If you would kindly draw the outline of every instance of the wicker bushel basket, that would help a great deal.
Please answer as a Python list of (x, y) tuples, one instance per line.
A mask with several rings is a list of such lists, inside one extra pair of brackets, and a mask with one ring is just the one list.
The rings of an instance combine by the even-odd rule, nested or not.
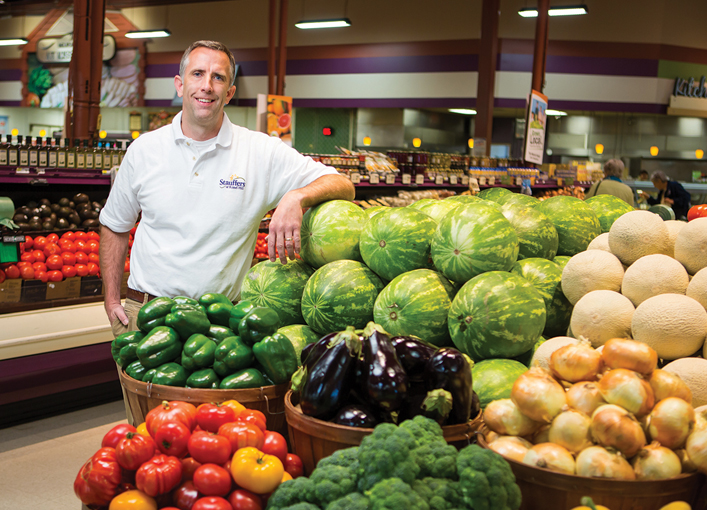
[[(311, 474), (319, 460), (330, 455), (338, 450), (360, 445), (362, 438), (372, 433), (373, 429), (344, 426), (317, 419), (303, 414), (292, 391), (288, 391), (285, 397), (285, 412), (292, 451), (302, 459), (306, 475)], [(477, 418), (465, 424), (444, 426), (443, 430), (446, 441), (460, 449), (474, 441), (475, 433), (482, 421), (480, 413)]]

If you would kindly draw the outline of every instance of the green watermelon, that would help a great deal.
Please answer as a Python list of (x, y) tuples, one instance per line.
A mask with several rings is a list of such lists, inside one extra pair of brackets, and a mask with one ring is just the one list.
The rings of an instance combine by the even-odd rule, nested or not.
[(536, 209), (517, 203), (510, 202), (502, 205), (502, 213), (514, 228), (519, 240), (519, 252), (518, 259), (534, 258), (538, 257), (552, 260), (557, 252), (559, 241), (557, 230), (548, 217)]
[(571, 259), (571, 256), (556, 256), (551, 260), (559, 266), (561, 270), (563, 270), (568, 261)]
[(455, 291), (451, 283), (440, 273), (426, 269), (419, 269), (399, 275), (388, 284), (377, 297), (374, 308), (374, 320), (384, 328), (390, 335), (413, 335), (438, 346), (452, 346), (447, 325), (447, 316)]
[(504, 205), (508, 203), (526, 205), (530, 207), (534, 207), (540, 204), (540, 200), (532, 196), (527, 195), (518, 193), (509, 193), (511, 194), (506, 194), (500, 197), (496, 202), (502, 205)]
[(510, 398), (512, 387), (518, 377), (527, 371), (528, 367), (517, 361), (509, 359), (489, 359), (474, 363), (472, 370), (472, 387), (479, 399), (482, 410), (491, 402), (495, 400)]
[(435, 267), (449, 279), (458, 283), (467, 281), (483, 272), (496, 270), (505, 271), (509, 270), (517, 258), (519, 250), (518, 238), (512, 225), (501, 213), (486, 204), (475, 203), (460, 206), (453, 213), (446, 215), (438, 225), (432, 241), (431, 252)]
[(391, 208), (372, 218), (365, 224), (361, 232), (359, 244), (362, 258), (366, 265), (382, 278), (389, 281), (403, 273), (417, 269), (427, 267), (430, 256), (430, 245), (437, 225), (435, 221), (423, 212), (409, 207)]
[(343, 200), (331, 200), (323, 203), (309, 210), (304, 214), (301, 227), (301, 248), (300, 255), (305, 262), (314, 268), (318, 268), (329, 262), (343, 259), (361, 261), (359, 246), (359, 238), (361, 229), (367, 220), (367, 216), (361, 208), (351, 202)]
[(657, 204), (652, 206), (648, 209), (649, 211), (659, 215), (664, 221), (672, 220), (676, 219), (674, 210), (670, 206), (663, 204)]
[(609, 232), (610, 228), (616, 219), (627, 212), (635, 210), (634, 207), (623, 200), (615, 196), (606, 194), (601, 194), (586, 199), (585, 203), (590, 206), (597, 216), (601, 226), (602, 233)]
[(548, 339), (542, 336), (541, 336), (530, 350), (520, 355), (513, 358), (512, 359), (521, 363), (527, 367), (530, 367), (531, 362), (534, 354), (538, 347)]
[(321, 336), (315, 332), (308, 326), (300, 324), (293, 324), (279, 328), (277, 332), (287, 337), (290, 341), (295, 349), (297, 355), (298, 365), (301, 365), (300, 355), (304, 347), (308, 344), (314, 343), (318, 341)]
[(415, 209), (419, 209), (425, 205), (426, 204), (433, 202), (438, 201), (438, 199), (428, 198), (423, 198), (414, 202), (407, 206)]
[(368, 219), (369, 219), (378, 214), (389, 208), (385, 206), (372, 206), (372, 207), (365, 209), (364, 208), (364, 213), (367, 215)]
[(280, 319), (281, 325), (300, 324), (304, 322), (301, 312), (301, 297), (307, 282), (314, 270), (301, 260), (292, 260), (284, 265), (278, 259), (276, 262), (264, 261), (257, 264), (251, 268), (244, 279), (241, 289), (241, 299), (253, 302), (258, 306), (268, 307), (276, 311)]
[(502, 187), (491, 187), (480, 191), (477, 196), (482, 199), (493, 201), (496, 201), (500, 198), (504, 196), (512, 193), (509, 189)]
[(602, 232), (599, 220), (591, 207), (579, 198), (562, 195), (549, 198), (541, 202), (535, 209), (545, 214), (553, 224), (557, 230), (559, 238), (558, 254), (572, 256), (586, 249), (589, 243)]
[(546, 310), (543, 298), (531, 283), (516, 274), (499, 271), (489, 271), (470, 280), (459, 290), (452, 303), (448, 317), (448, 326), (452, 340), (457, 348), (477, 361), (492, 358), (509, 358), (527, 352), (534, 344), (544, 329), (546, 318)]
[(478, 203), (483, 203), (487, 205), (491, 206), (500, 212), (502, 212), (502, 205), (495, 201), (485, 199), (481, 199)]
[(444, 201), (460, 203), (462, 204), (475, 203), (481, 200), (478, 196), (470, 195), (454, 195), (443, 199)]
[(323, 335), (331, 332), (342, 331), (349, 325), (359, 329), (364, 328), (368, 322), (373, 320), (373, 310), (376, 298), (384, 286), (380, 278), (362, 262), (347, 260), (339, 260), (327, 264), (316, 270), (307, 283), (302, 296), (302, 314), (307, 324), (316, 332)]
[(424, 204), (418, 209), (428, 215), (438, 223), (450, 212), (454, 210), (461, 205), (461, 201), (451, 201), (447, 199), (442, 200), (436, 200)]

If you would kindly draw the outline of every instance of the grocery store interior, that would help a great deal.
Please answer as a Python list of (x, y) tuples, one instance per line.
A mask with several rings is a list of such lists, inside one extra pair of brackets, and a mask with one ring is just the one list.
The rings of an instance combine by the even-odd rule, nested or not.
[[(65, 212), (55, 225), (23, 219), (33, 236), (74, 229), (98, 232), (97, 215), (109, 194), (116, 166), (133, 138), (169, 123), (182, 107), (173, 85), (184, 49), (200, 38), (221, 41), (230, 48), (236, 59), (236, 94), (224, 111), (235, 125), (274, 134), (299, 151), (337, 168), (356, 184), (356, 199), (362, 206), (405, 205), (422, 198), (441, 198), (469, 190), (472, 181), (484, 187), (498, 184), (542, 198), (560, 193), (582, 198), (609, 159), (620, 159), (626, 166), (621, 180), (634, 191), (657, 192), (654, 183), (638, 175), (662, 171), (689, 191), (693, 205), (707, 203), (707, 31), (707, 2), (700, 0), (582, 0), (583, 15), (547, 17), (546, 42), (537, 32), (537, 18), (520, 14), (548, 0), (385, 0), (221, 0), (0, 0), (0, 147), (12, 137), (74, 146), (66, 125), (71, 57), (60, 53), (74, 41), (75, 12), (105, 8), (103, 51), (109, 53), (100, 72), (86, 66), (84, 71), (101, 81), (100, 103), (86, 107), (84, 131), (90, 130), (93, 151), (106, 163), (75, 171), (65, 168), (22, 169), (0, 163), (0, 220), (17, 220), (18, 208), (30, 204), (89, 205)], [(123, 393), (110, 346), (113, 336), (104, 311), (95, 240), (93, 272), (59, 276), (60, 281), (8, 279), (0, 283), (0, 510), (22, 508), (79, 509), (72, 485), (78, 468), (92, 455), (106, 431), (126, 418)], [(537, 79), (548, 106), (540, 163), (526, 160), (529, 92)], [(274, 129), (267, 118), (267, 94), (290, 98)], [(346, 19), (349, 27), (299, 30), (299, 21)], [(3, 257), (21, 241), (4, 228)], [(167, 37), (130, 38), (130, 32), (165, 30)], [(549, 8), (564, 6), (566, 2), (550, 0)], [(37, 465), (44, 483), (37, 489)], [(537, 55), (545, 58), (538, 72)], [(17, 38), (22, 44), (4, 43)]]

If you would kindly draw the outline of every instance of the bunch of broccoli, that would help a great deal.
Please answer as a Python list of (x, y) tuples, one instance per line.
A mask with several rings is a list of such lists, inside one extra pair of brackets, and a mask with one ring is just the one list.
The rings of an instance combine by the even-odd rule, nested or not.
[(521, 502), (521, 494), (509, 465), (500, 455), (475, 445), (470, 445), (458, 451), (444, 440), (441, 427), (433, 420), (419, 416), (398, 426), (388, 423), (377, 425), (372, 434), (364, 438), (360, 446), (341, 450), (321, 460), (309, 478), (302, 477), (282, 483), (268, 500), (267, 510), (454, 510), (458, 509), (489, 510), (518, 510)]

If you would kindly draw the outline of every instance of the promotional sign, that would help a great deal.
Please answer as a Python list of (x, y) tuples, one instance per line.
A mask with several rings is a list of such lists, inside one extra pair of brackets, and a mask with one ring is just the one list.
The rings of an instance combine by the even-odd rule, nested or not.
[(667, 110), (668, 115), (688, 116), (697, 117), (707, 117), (707, 89), (705, 75), (698, 80), (694, 77), (684, 78), (676, 77), (672, 93)]
[(544, 147), (546, 123), (546, 113), (548, 101), (547, 97), (539, 92), (532, 90), (529, 97), (527, 113), (526, 128), (526, 134), (524, 148), (524, 160), (536, 164), (542, 164), (544, 151)]
[(258, 94), (256, 109), (257, 113), (256, 130), (279, 138), (290, 147), (292, 146), (292, 97), (285, 96)]
[[(70, 63), (73, 50), (73, 34), (68, 34), (59, 38), (47, 38), (41, 39), (37, 42), (36, 51), (37, 60), (42, 63)], [(116, 51), (116, 40), (110, 35), (104, 35), (103, 40), (103, 49), (102, 60), (105, 61), (111, 60), (115, 55)]]

